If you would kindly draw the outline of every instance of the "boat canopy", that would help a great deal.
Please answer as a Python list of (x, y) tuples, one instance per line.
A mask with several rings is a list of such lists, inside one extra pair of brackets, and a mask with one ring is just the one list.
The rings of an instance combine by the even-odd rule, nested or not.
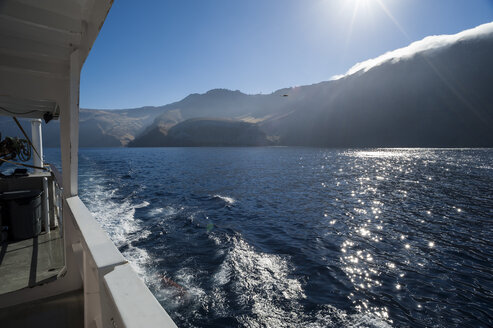
[(14, 116), (19, 117), (36, 118), (40, 118), (50, 116), (55, 119), (59, 117), (60, 109), (59, 105), (55, 101), (45, 100), (30, 100), (8, 96), (0, 95), (0, 115)]
[(39, 118), (49, 116), (56, 119), (64, 112), (79, 107), (72, 104), (70, 94), (78, 93), (79, 84), (78, 77), (83, 64), (86, 59), (112, 4), (112, 0), (1, 0), (0, 5), (0, 115)]

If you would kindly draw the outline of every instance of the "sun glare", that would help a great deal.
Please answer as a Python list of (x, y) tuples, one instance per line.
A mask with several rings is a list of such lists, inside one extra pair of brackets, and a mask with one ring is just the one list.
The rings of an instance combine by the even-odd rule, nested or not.
[(356, 5), (359, 6), (368, 6), (373, 4), (377, 1), (375, 0), (356, 0)]
[(374, 9), (376, 5), (378, 5), (379, 0), (353, 0), (348, 2), (352, 5), (354, 11), (360, 11), (360, 14), (364, 15), (366, 11), (367, 12)]
[(375, 3), (379, 0), (354, 0), (346, 2), (347, 5), (352, 12), (350, 21), (349, 25), (348, 34), (346, 40), (346, 44), (350, 42), (355, 24), (357, 21), (361, 21), (362, 19), (367, 20), (372, 13), (370, 12), (374, 9)]
[(372, 15), (375, 10), (378, 9), (383, 9), (385, 12), (385, 5), (382, 0), (351, 0), (353, 1), (348, 1), (349, 5), (352, 9), (353, 13), (353, 17), (357, 15), (359, 19), (364, 19), (367, 15)]
[(404, 36), (409, 37), (405, 31), (389, 9), (386, 4), (384, 0), (353, 0), (351, 1), (346, 1), (345, 4), (346, 10), (351, 10), (351, 17), (349, 25), (349, 30), (348, 38), (347, 42), (349, 42), (354, 27), (357, 22), (365, 21), (368, 25), (368, 21), (372, 22), (372, 16), (375, 15), (375, 11), (380, 11), (384, 13), (393, 23), (400, 31)]

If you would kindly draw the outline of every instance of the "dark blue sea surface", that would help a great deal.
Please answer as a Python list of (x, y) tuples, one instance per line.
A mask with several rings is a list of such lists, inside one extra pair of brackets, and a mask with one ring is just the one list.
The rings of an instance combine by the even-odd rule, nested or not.
[[(179, 327), (493, 327), (493, 150), (376, 149), (356, 150), (334, 150), (311, 148), (162, 148), (158, 149), (80, 149), (80, 196)], [(46, 149), (47, 159), (56, 162), (60, 155), (57, 150)]]

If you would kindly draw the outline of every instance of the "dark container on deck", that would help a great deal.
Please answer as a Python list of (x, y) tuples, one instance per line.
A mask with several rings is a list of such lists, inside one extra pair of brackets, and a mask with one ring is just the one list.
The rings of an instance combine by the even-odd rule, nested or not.
[(5, 192), (0, 194), (0, 201), (3, 212), (3, 220), (8, 222), (9, 239), (14, 240), (21, 240), (36, 237), (41, 231), (41, 226), (42, 204), (41, 197), (42, 191), (38, 190), (25, 190), (19, 191)]

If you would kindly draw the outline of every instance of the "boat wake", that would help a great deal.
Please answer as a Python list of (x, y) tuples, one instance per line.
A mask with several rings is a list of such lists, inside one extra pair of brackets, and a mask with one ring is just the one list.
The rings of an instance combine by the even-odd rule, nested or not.
[(184, 260), (179, 270), (162, 279), (155, 275), (154, 283), (158, 285), (155, 295), (165, 308), (172, 313), (180, 313), (180, 322), (187, 326), (193, 326), (198, 322), (208, 322), (213, 325), (224, 326), (263, 327), (373, 327), (387, 328), (391, 326), (380, 317), (367, 314), (349, 314), (330, 305), (323, 305), (312, 311), (307, 311), (304, 304), (306, 298), (302, 277), (297, 277), (288, 257), (258, 251), (237, 233), (225, 234), (213, 232), (208, 234), (208, 238), (216, 245), (216, 252), (209, 257), (222, 260), (214, 272), (198, 269), (196, 265), (197, 259), (192, 257)]
[[(134, 269), (144, 280), (168, 311), (181, 314), (179, 320), (189, 324), (203, 320), (210, 322), (220, 322), (227, 319), (239, 326), (254, 327), (290, 327), (294, 326), (315, 327), (390, 327), (387, 323), (379, 317), (366, 314), (349, 314), (330, 305), (324, 305), (310, 312), (304, 308), (303, 301), (306, 297), (302, 278), (295, 276), (289, 257), (258, 251), (237, 233), (215, 231), (205, 234), (207, 239), (215, 245), (215, 253), (210, 256), (221, 261), (214, 272), (203, 270), (196, 265), (197, 258), (192, 255), (186, 256), (176, 271), (161, 270), (153, 263), (160, 260), (152, 257), (146, 249), (135, 245), (151, 236), (152, 232), (146, 229), (146, 223), (136, 217), (136, 210), (139, 209), (155, 222), (158, 226), (181, 214), (189, 218), (189, 223), (194, 223), (200, 210), (186, 213), (171, 206), (153, 207), (146, 201), (135, 204), (127, 199), (119, 199), (116, 195), (119, 190), (105, 188), (103, 183), (92, 182), (93, 189), (84, 196), (93, 214)], [(214, 195), (229, 204), (233, 204), (235, 200), (229, 197)], [(165, 248), (169, 256), (177, 256), (177, 252), (170, 248)], [(153, 230), (147, 222), (147, 229)]]
[(135, 218), (135, 209), (148, 207), (150, 204), (146, 200), (135, 205), (129, 200), (124, 199), (120, 200), (116, 195), (119, 189), (109, 189), (105, 187), (105, 181), (92, 181), (84, 187), (85, 193), (81, 196), (88, 208), (110, 238), (139, 275), (145, 279), (146, 275), (145, 267), (150, 261), (150, 256), (146, 250), (133, 245), (138, 241), (145, 239), (152, 233), (142, 226), (140, 220)]
[(269, 327), (336, 327), (340, 326), (359, 327), (388, 327), (388, 323), (380, 317), (359, 313), (350, 313), (327, 304), (307, 308), (307, 294), (304, 288), (305, 278), (295, 273), (295, 268), (289, 255), (268, 253), (254, 246), (234, 228), (212, 225), (207, 213), (210, 209), (208, 202), (214, 201), (228, 207), (232, 206), (237, 202), (234, 198), (218, 194), (200, 198), (203, 205), (188, 207), (163, 201), (159, 195), (144, 202), (130, 179), (115, 182), (107, 175), (92, 174), (83, 187), (84, 192), (82, 197), (89, 209), (118, 248), (165, 308), (183, 326), (196, 326), (197, 322), (205, 322), (219, 326)]
[[(264, 253), (257, 251), (240, 236), (226, 236), (224, 243), (229, 244), (227, 254), (219, 269), (212, 277), (216, 291), (214, 297), (219, 294), (219, 299), (225, 299), (224, 294), (219, 291), (233, 289), (226, 294), (235, 295), (235, 299), (228, 299), (226, 303), (223, 303), (222, 315), (233, 314), (223, 304), (235, 302), (235, 308), (245, 308), (247, 314), (240, 315), (235, 317), (241, 326), (250, 327), (327, 327), (331, 326), (360, 327), (390, 327), (387, 323), (378, 317), (371, 317), (367, 315), (351, 315), (330, 305), (324, 306), (311, 313), (304, 308), (303, 301), (306, 297), (303, 287), (303, 279), (294, 275), (294, 269), (290, 263), (290, 257)], [(216, 243), (222, 243), (218, 238), (213, 237)]]

